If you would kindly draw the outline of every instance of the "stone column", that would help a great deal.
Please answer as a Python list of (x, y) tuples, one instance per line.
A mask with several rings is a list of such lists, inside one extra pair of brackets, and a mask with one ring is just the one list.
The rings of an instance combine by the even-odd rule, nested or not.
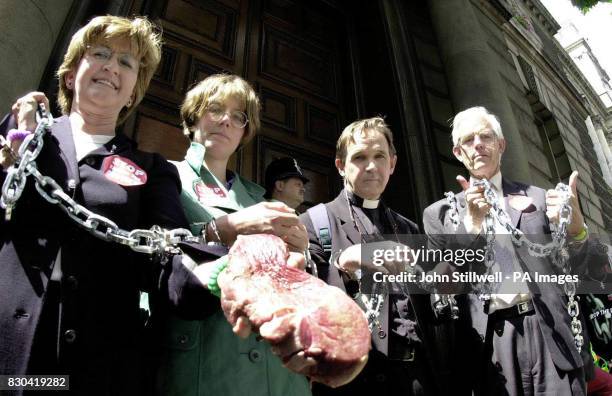
[(609, 148), (606, 143), (601, 128), (596, 128), (590, 115), (585, 121), (590, 138), (592, 142), (594, 151), (595, 151), (598, 163), (602, 172), (603, 177), (609, 188), (612, 187), (612, 160)]
[(527, 151), (523, 146), (522, 140), (498, 68), (495, 58), (488, 47), (485, 34), (478, 20), (473, 6), (470, 0), (429, 0), (429, 5), (432, 22), (436, 35), (447, 77), (451, 99), (457, 112), (473, 106), (484, 106), (500, 119), (504, 135), (508, 143), (502, 159), (502, 171), (505, 177), (529, 183), (531, 178), (527, 156)]
[(0, 38), (0, 57), (2, 64), (0, 71), (0, 112), (3, 116), (8, 112), (15, 99), (30, 91), (37, 89), (53, 48), (73, 2), (72, 0), (0, 0), (0, 24), (2, 31)]

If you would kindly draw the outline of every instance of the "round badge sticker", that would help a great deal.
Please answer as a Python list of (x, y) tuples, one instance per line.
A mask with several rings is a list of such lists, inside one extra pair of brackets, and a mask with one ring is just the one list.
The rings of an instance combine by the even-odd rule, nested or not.
[(226, 196), (225, 192), (219, 187), (213, 184), (206, 184), (201, 180), (195, 180), (193, 187), (196, 194), (200, 202), (206, 202), (211, 199), (220, 198), (225, 198)]
[(102, 171), (106, 178), (122, 186), (136, 186), (145, 184), (147, 180), (147, 176), (146, 172), (133, 162), (126, 158), (116, 155), (105, 158), (102, 165)]

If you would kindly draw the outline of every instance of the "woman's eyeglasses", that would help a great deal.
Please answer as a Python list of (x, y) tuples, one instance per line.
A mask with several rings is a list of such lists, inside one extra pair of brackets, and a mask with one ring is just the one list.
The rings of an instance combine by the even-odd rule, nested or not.
[(218, 104), (214, 104), (209, 105), (206, 110), (209, 114), (211, 118), (214, 122), (220, 122), (227, 113), (229, 115), (230, 123), (233, 127), (238, 128), (242, 128), (246, 126), (249, 120), (247, 116), (244, 112), (236, 110), (230, 112), (226, 111), (223, 107)]
[(129, 53), (120, 52), (116, 52), (108, 47), (101, 45), (95, 46), (87, 46), (87, 54), (95, 61), (102, 64), (106, 64), (112, 59), (114, 54), (116, 54), (119, 65), (124, 68), (131, 71), (138, 71), (140, 63), (133, 54)]

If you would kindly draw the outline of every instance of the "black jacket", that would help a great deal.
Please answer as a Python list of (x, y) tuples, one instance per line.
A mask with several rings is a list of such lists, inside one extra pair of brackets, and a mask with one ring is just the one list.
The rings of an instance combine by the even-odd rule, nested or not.
[[(413, 394), (410, 379), (406, 377), (406, 373), (424, 383), (426, 395), (438, 394), (432, 387), (431, 379), (433, 375), (429, 364), (432, 360), (428, 355), (429, 335), (431, 330), (428, 326), (432, 318), (428, 294), (418, 294), (410, 296), (411, 309), (416, 316), (419, 337), (422, 342), (416, 347), (415, 362), (409, 363), (389, 360), (386, 358), (389, 348), (388, 344), (391, 332), (390, 325), (396, 318), (389, 319), (389, 295), (385, 300), (379, 318), (383, 331), (388, 335), (383, 338), (377, 337), (377, 331), (373, 330), (370, 358), (363, 372), (352, 382), (342, 387), (335, 389), (316, 387), (312, 390), (315, 395), (346, 395), (376, 390), (377, 394)], [(362, 237), (356, 229), (350, 216), (348, 205), (343, 191), (331, 202), (325, 204), (330, 220), (332, 247), (332, 255), (336, 256), (338, 252), (353, 245), (362, 243)], [(309, 249), (312, 259), (317, 266), (319, 277), (328, 283), (352, 294), (358, 289), (358, 285), (344, 277), (335, 266), (329, 264), (330, 253), (324, 253), (308, 211), (299, 217), (305, 225), (309, 236)], [(418, 225), (394, 211), (389, 209), (389, 212), (397, 226), (397, 235), (419, 234)], [(355, 212), (358, 217), (366, 215)], [(405, 371), (406, 364), (412, 367)]]
[[(31, 176), (9, 222), (4, 220), (4, 210), (0, 212), (0, 375), (19, 375), (27, 373), (34, 339), (44, 331), (57, 331), (56, 345), (46, 345), (60, 352), (56, 374), (69, 374), (72, 394), (103, 395), (138, 394), (139, 389), (143, 327), (139, 309), (140, 290), (150, 291), (167, 306), (188, 313), (200, 306), (199, 315), (205, 311), (210, 295), (177, 256), (162, 264), (157, 258), (133, 252), (128, 247), (98, 239), (77, 225), (61, 210), (43, 199), (36, 190)], [(40, 172), (51, 177), (76, 201), (95, 213), (110, 219), (124, 230), (147, 229), (155, 224), (168, 229), (189, 228), (179, 200), (180, 182), (175, 168), (159, 155), (139, 151), (133, 141), (120, 133), (104, 146), (87, 155), (77, 163), (70, 123), (66, 116), (56, 119), (51, 131), (44, 137), (44, 147), (36, 162)], [(131, 161), (147, 173), (147, 182), (141, 185), (124, 187), (108, 179), (101, 170), (103, 160), (112, 154)], [(60, 249), (62, 274), (60, 295), (61, 307), (45, 304), (47, 287)], [(37, 329), (43, 310), (60, 308), (61, 329)], [(12, 117), (6, 117), (0, 126), (3, 135), (15, 125)], [(7, 177), (3, 170), (0, 174), (0, 183)]]

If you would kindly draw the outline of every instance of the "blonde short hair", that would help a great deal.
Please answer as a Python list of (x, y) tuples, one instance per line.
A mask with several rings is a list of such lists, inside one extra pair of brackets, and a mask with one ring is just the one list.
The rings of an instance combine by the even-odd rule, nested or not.
[(142, 99), (161, 59), (161, 32), (149, 21), (143, 17), (135, 17), (131, 19), (122, 17), (108, 15), (95, 17), (86, 25), (77, 31), (73, 36), (66, 52), (62, 63), (57, 72), (59, 82), (58, 103), (63, 114), (70, 114), (74, 94), (72, 90), (67, 88), (65, 80), (66, 74), (75, 70), (89, 46), (103, 43), (112, 40), (126, 38), (130, 40), (132, 51), (140, 61), (140, 66), (134, 90), (134, 96), (131, 107), (125, 107), (119, 112), (118, 123), (123, 122)]
[(193, 129), (209, 107), (212, 102), (223, 103), (229, 99), (232, 98), (239, 102), (247, 115), (248, 121), (245, 133), (240, 144), (244, 144), (252, 139), (260, 128), (260, 101), (255, 91), (249, 83), (237, 75), (223, 74), (215, 74), (206, 78), (189, 90), (182, 105), (180, 111), (183, 124), (184, 134), (191, 138)]
[(393, 135), (391, 130), (382, 117), (375, 117), (371, 118), (358, 120), (348, 125), (343, 131), (338, 139), (336, 147), (336, 159), (338, 159), (344, 163), (349, 144), (355, 144), (355, 134), (360, 132), (360, 134), (372, 131), (376, 131), (382, 134), (387, 141), (391, 155), (396, 155), (396, 150), (393, 141)]
[(454, 146), (458, 146), (460, 139), (466, 135), (480, 130), (487, 125), (491, 128), (498, 138), (504, 138), (499, 120), (496, 116), (491, 113), (484, 107), (479, 106), (477, 107), (472, 107), (462, 111), (455, 115), (451, 124), (452, 126), (452, 141)]

